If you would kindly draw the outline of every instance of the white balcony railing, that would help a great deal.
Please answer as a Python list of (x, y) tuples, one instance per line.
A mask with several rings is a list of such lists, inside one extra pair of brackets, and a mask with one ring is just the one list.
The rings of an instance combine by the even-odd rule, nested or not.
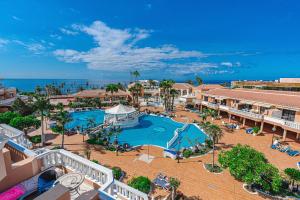
[(201, 104), (207, 106), (208, 104), (208, 102), (203, 100), (202, 102), (201, 100)]
[(30, 148), (32, 147), (32, 143), (25, 137), (25, 133), (21, 131), (6, 124), (0, 124), (0, 132), (5, 135), (18, 144), (24, 146), (22, 147)]
[(285, 126), (293, 129), (300, 130), (300, 123), (295, 122), (291, 121), (289, 121), (279, 118), (277, 118), (269, 116), (264, 116), (264, 120), (267, 122), (271, 122)]
[(229, 107), (225, 105), (219, 105), (219, 109), (227, 111), (229, 110)]
[(260, 114), (258, 114), (242, 110), (240, 110), (233, 108), (229, 108), (229, 111), (233, 113), (239, 114), (240, 115), (249, 117), (261, 120), (263, 119), (263, 116)]
[(127, 185), (116, 180), (114, 180), (112, 170), (101, 165), (97, 164), (70, 152), (65, 150), (52, 150), (44, 153), (37, 156), (38, 159), (42, 160), (44, 169), (54, 166), (62, 166), (72, 171), (84, 174), (85, 178), (99, 185), (100, 185), (99, 194), (100, 198), (107, 199), (120, 199), (125, 200), (123, 199), (132, 200), (148, 200), (148, 196), (144, 193), (137, 190)]
[(217, 110), (219, 107), (219, 105), (215, 103), (208, 102), (207, 106), (213, 109)]

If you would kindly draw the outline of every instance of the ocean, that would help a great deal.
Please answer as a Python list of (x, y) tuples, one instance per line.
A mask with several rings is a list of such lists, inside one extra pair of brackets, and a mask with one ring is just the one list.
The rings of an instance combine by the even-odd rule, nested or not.
[[(112, 82), (116, 83), (117, 81), (92, 80), (86, 79), (4, 79), (3, 81), (2, 79), (2, 84), (6, 87), (14, 87), (18, 89), (19, 91), (24, 92), (33, 92), (37, 86), (44, 87), (49, 84), (52, 84), (56, 86), (60, 86), (63, 85), (62, 90), (65, 94), (67, 90), (68, 91), (72, 93), (77, 92), (79, 88), (89, 89), (94, 88), (101, 88), (105, 87), (105, 85), (111, 82)], [(208, 81), (204, 81), (204, 83), (209, 84), (213, 84), (230, 83), (230, 81), (226, 80), (206, 80)], [(119, 81), (123, 84), (128, 84), (129, 81)], [(183, 81), (179, 81), (177, 82), (181, 82)]]

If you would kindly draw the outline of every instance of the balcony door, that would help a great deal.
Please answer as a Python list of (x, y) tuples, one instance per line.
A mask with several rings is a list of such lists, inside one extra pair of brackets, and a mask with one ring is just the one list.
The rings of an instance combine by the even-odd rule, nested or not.
[(294, 121), (295, 119), (295, 117), (296, 111), (289, 110), (283, 109), (282, 114), (282, 119), (290, 121)]

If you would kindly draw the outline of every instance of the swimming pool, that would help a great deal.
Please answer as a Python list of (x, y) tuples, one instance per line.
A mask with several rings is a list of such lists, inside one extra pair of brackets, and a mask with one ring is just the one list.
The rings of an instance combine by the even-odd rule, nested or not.
[[(118, 135), (118, 139), (120, 143), (128, 143), (132, 146), (147, 145), (147, 144), (167, 148), (167, 142), (173, 138), (175, 130), (184, 126), (184, 124), (175, 121), (169, 118), (151, 115), (144, 115), (139, 118), (139, 125), (134, 127), (122, 129), (122, 132)], [(198, 142), (203, 143), (208, 136), (200, 130), (197, 126), (193, 124), (189, 124), (179, 135), (178, 139), (169, 148), (178, 148), (189, 147), (194, 145)], [(65, 126), (70, 129), (79, 126), (87, 127), (87, 119), (92, 118), (96, 120), (96, 125), (103, 123), (104, 117), (104, 111), (100, 110), (95, 110), (91, 111), (84, 111), (71, 113), (71, 116), (74, 120)]]

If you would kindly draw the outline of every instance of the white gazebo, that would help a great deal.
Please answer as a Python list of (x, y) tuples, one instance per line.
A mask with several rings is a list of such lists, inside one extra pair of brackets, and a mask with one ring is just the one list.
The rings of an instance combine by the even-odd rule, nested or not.
[(138, 125), (138, 119), (139, 113), (136, 109), (132, 107), (120, 104), (112, 108), (108, 109), (105, 110), (105, 115), (104, 122), (111, 125), (123, 127), (132, 127)]

